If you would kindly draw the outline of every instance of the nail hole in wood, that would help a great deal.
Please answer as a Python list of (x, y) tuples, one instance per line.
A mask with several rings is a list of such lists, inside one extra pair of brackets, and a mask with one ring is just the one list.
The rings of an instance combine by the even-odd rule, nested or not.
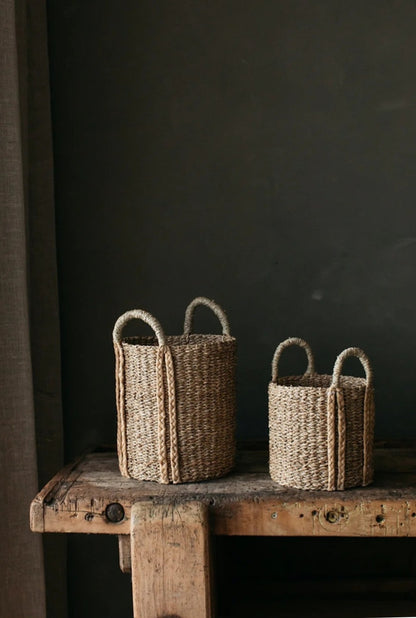
[(335, 523), (338, 521), (339, 517), (339, 513), (336, 511), (329, 511), (327, 514), (326, 518), (329, 523)]
[(384, 516), (380, 514), (376, 516), (376, 522), (379, 523), (383, 523), (384, 521)]

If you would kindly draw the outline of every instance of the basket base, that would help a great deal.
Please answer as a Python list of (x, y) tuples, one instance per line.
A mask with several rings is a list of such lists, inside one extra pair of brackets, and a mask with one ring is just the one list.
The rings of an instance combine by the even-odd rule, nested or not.
[(326, 486), (318, 484), (289, 483), (283, 481), (270, 473), (272, 480), (278, 484), (283, 487), (294, 489), (309, 491), (325, 491), (329, 493), (332, 492), (342, 491), (359, 487), (365, 487), (373, 483), (373, 477), (367, 483), (361, 482), (346, 483), (343, 489), (330, 489)]
[(181, 478), (180, 482), (175, 482), (170, 478), (167, 483), (160, 480), (160, 478), (150, 477), (139, 475), (125, 474), (125, 472), (120, 469), (121, 475), (127, 478), (130, 478), (139, 481), (143, 481), (156, 483), (164, 485), (183, 484), (189, 484), (207, 481), (216, 479), (221, 478), (229, 474), (234, 468), (234, 464), (233, 464), (216, 472), (205, 475), (197, 475), (199, 476)]

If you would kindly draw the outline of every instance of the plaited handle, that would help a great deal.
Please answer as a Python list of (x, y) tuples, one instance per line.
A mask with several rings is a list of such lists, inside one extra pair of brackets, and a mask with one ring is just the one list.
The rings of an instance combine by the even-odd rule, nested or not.
[(357, 357), (361, 362), (365, 371), (367, 383), (367, 386), (371, 386), (373, 377), (372, 371), (369, 359), (363, 351), (360, 348), (352, 347), (346, 349), (340, 353), (335, 362), (333, 371), (332, 384), (333, 387), (339, 388), (341, 373), (343, 364), (346, 358), (351, 357)]
[(314, 363), (314, 359), (312, 351), (308, 343), (302, 339), (293, 337), (281, 342), (276, 349), (272, 362), (272, 382), (276, 383), (278, 376), (278, 365), (282, 352), (288, 347), (295, 345), (300, 347), (304, 349), (306, 353), (308, 361), (308, 365), (304, 375), (310, 375), (315, 373)]
[(192, 330), (192, 325), (194, 310), (199, 305), (204, 305), (212, 310), (219, 320), (222, 327), (222, 331), (223, 335), (230, 336), (230, 330), (227, 317), (223, 309), (214, 301), (204, 297), (198, 297), (191, 301), (191, 302), (188, 306), (185, 313), (184, 330), (184, 335), (190, 335)]
[(160, 346), (166, 345), (166, 338), (163, 330), (158, 320), (149, 313), (142, 310), (130, 310), (121, 315), (116, 322), (113, 331), (113, 342), (119, 344), (121, 343), (122, 333), (123, 328), (130, 320), (135, 319), (141, 320), (150, 326), (154, 331)]

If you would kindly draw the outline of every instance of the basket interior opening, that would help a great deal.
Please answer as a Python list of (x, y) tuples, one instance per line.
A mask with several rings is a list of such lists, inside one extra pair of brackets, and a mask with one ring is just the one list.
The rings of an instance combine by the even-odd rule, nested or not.
[[(167, 335), (166, 340), (167, 345), (171, 346), (192, 345), (205, 344), (203, 343), (233, 342), (234, 338), (230, 336), (218, 334), (219, 335), (211, 334), (192, 334), (188, 335), (168, 336)], [(134, 337), (124, 337), (121, 343), (125, 343), (129, 345), (155, 347), (159, 346), (158, 339), (154, 336), (136, 336)]]
[[(320, 374), (313, 375), (293, 376), (286, 376), (278, 378), (277, 383), (278, 386), (294, 387), (328, 388), (329, 388), (332, 382), (332, 375)], [(366, 383), (365, 378), (352, 376), (341, 376), (340, 381), (340, 386), (344, 388), (353, 387), (355, 388), (360, 387), (365, 387)]]

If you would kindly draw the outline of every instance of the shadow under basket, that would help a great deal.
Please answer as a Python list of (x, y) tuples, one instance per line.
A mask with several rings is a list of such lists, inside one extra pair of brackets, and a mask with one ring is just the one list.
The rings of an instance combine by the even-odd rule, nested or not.
[[(290, 338), (277, 347), (272, 364), (272, 380), (269, 385), (269, 466), (272, 479), (282, 485), (299, 489), (324, 490), (341, 490), (371, 483), (373, 478), (374, 406), (374, 393), (372, 385), (372, 373), (369, 360), (360, 348), (349, 348), (341, 353), (336, 360), (332, 376), (315, 374), (313, 354), (308, 344), (299, 338)], [(278, 377), (278, 364), (282, 351), (290, 345), (297, 345), (305, 349), (308, 357), (308, 368), (303, 376)], [(344, 360), (352, 355), (359, 358), (366, 372), (366, 379), (352, 376), (342, 376), (341, 371)]]
[[(121, 473), (131, 478), (168, 483), (194, 482), (222, 476), (233, 468), (235, 455), (235, 386), (236, 340), (230, 336), (228, 322), (223, 310), (211, 300), (200, 297), (193, 300), (186, 310), (184, 335), (166, 336), (156, 318), (141, 310), (129, 311), (117, 320), (113, 334), (116, 362), (116, 388), (118, 419), (118, 454)], [(193, 311), (198, 304), (209, 306), (219, 318), (223, 328), (223, 335), (191, 334)], [(154, 329), (156, 337), (121, 337), (122, 329), (128, 321), (135, 318), (143, 320)]]

